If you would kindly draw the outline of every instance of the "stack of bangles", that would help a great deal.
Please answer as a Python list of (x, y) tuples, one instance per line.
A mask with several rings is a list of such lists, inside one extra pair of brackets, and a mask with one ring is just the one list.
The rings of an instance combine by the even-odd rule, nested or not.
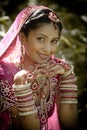
[(16, 100), (17, 104), (19, 113), (20, 116), (24, 116), (32, 114), (37, 113), (37, 108), (35, 106), (35, 100), (33, 96), (33, 92), (31, 88), (30, 89), (31, 83), (25, 83), (27, 84), (17, 85), (13, 84), (13, 87), (16, 98), (17, 102)]
[(78, 103), (77, 98), (77, 89), (76, 80), (77, 80), (75, 75), (73, 71), (73, 68), (70, 69), (72, 70), (70, 70), (62, 76), (61, 75), (60, 81), (60, 85), (59, 92), (61, 99), (61, 103), (76, 104)]

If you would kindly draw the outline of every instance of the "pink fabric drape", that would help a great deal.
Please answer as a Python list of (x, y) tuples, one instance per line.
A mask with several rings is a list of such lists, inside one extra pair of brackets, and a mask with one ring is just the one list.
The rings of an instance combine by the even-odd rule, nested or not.
[(49, 130), (61, 130), (60, 127), (58, 117), (58, 112), (56, 104), (55, 103), (55, 107), (53, 115), (48, 119), (48, 126)]

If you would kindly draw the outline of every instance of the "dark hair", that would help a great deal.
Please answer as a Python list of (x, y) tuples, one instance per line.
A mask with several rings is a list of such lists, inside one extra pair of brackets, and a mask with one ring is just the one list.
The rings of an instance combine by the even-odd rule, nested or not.
[[(50, 12), (53, 12), (51, 10), (47, 9), (44, 9), (37, 11), (31, 14), (31, 16), (29, 16), (29, 17), (24, 24), (21, 29), (20, 32), (22, 32), (26, 35), (24, 36), (28, 36), (29, 32), (32, 30), (36, 29), (41, 26), (42, 26), (42, 24), (48, 23), (48, 24), (52, 22), (55, 24), (55, 22), (54, 22), (48, 17)], [(57, 17), (59, 20), (60, 21), (56, 23), (57, 26), (59, 30), (59, 37), (62, 29), (62, 24), (58, 16)], [(53, 13), (56, 15), (54, 12)]]

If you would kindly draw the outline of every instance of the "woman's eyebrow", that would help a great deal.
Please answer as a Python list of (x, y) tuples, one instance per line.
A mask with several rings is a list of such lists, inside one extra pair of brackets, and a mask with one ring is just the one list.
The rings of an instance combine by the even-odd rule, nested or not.
[[(50, 36), (48, 36), (44, 34), (38, 34), (38, 36), (43, 36), (48, 38)], [(58, 39), (59, 41), (59, 37), (53, 37), (53, 39)]]

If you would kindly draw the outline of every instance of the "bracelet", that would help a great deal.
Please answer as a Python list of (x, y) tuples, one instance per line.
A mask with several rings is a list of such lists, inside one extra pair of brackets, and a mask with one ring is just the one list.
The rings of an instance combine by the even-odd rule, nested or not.
[(76, 78), (74, 74), (70, 72), (65, 76), (67, 77), (61, 76), (59, 86), (59, 94), (61, 98), (60, 104), (61, 103), (76, 104), (78, 103), (77, 98), (77, 91), (78, 89), (76, 83)]
[(33, 96), (33, 92), (31, 88), (29, 87), (31, 87), (31, 83), (25, 83), (27, 84), (17, 85), (13, 84), (14, 94), (15, 92), (16, 100), (17, 104), (19, 113), (20, 116), (24, 116), (32, 114), (37, 113), (37, 109), (35, 105), (35, 101)]
[(25, 116), (37, 113), (37, 109), (35, 109), (29, 112), (19, 112), (20, 117), (21, 116)]
[(64, 100), (60, 101), (60, 103), (67, 104), (77, 104), (79, 102), (76, 100), (65, 100), (63, 101)]
[(15, 92), (17, 91), (24, 90), (31, 87), (29, 86), (32, 84), (28, 83), (26, 84), (17, 85), (13, 84), (12, 86)]

